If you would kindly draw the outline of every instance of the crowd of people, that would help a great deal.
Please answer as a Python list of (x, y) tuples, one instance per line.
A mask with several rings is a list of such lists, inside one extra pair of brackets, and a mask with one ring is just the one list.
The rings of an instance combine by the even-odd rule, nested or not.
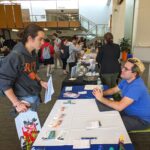
[[(45, 34), (42, 28), (34, 24), (29, 24), (20, 34), (20, 41), (13, 48), (10, 54), (5, 58), (1, 65), (0, 70), (0, 89), (8, 98), (11, 102), (17, 112), (25, 112), (29, 107), (36, 111), (38, 104), (39, 106), (41, 87), (48, 89), (48, 83), (42, 80), (37, 74), (38, 64), (37, 62), (43, 63), (47, 68), (46, 76), (48, 77), (54, 70), (55, 68), (57, 69), (62, 68), (65, 75), (68, 74), (67, 65), (68, 63), (70, 73), (72, 68), (76, 65), (78, 57), (78, 53), (82, 51), (86, 53), (93, 52), (97, 54), (96, 60), (100, 68), (100, 73), (103, 83), (107, 85), (110, 89), (103, 91), (98, 88), (93, 90), (93, 94), (97, 100), (109, 107), (121, 112), (122, 119), (128, 131), (129, 130), (138, 129), (142, 129), (147, 128), (150, 124), (150, 96), (147, 88), (142, 80), (141, 75), (144, 71), (144, 65), (139, 59), (135, 58), (128, 59), (128, 60), (121, 69), (121, 66), (119, 61), (120, 55), (120, 48), (118, 44), (113, 43), (113, 35), (110, 33), (106, 33), (104, 36), (104, 45), (96, 44), (92, 44), (87, 47), (84, 39), (74, 36), (70, 39), (65, 38), (63, 39), (59, 38), (57, 34), (53, 32), (52, 38), (53, 42), (46, 38)], [(106, 98), (105, 95), (111, 95), (118, 92), (121, 92), (121, 97), (119, 101), (113, 101)], [(118, 78), (121, 74), (122, 81), (118, 83)]]
[[(82, 52), (81, 51), (87, 52), (87, 50), (91, 51), (95, 51), (95, 47), (93, 46), (94, 44), (89, 45), (91, 46), (86, 46), (86, 42), (85, 42), (84, 38), (75, 36), (68, 38), (61, 38), (55, 33), (53, 33), (52, 36), (51, 40), (47, 38), (48, 39), (45, 39), (44, 43), (39, 50), (38, 55), (38, 59), (36, 60), (39, 60), (40, 64), (43, 64), (47, 66), (47, 72), (46, 76), (49, 77), (52, 72), (53, 74), (54, 69), (61, 69), (63, 70), (63, 74), (66, 75), (71, 72), (72, 67), (74, 67), (77, 63), (78, 59), (78, 55)], [(48, 46), (49, 51), (49, 55), (43, 56), (43, 52), (45, 52), (45, 48), (47, 48)], [(69, 69), (67, 69), (67, 64), (68, 66)]]

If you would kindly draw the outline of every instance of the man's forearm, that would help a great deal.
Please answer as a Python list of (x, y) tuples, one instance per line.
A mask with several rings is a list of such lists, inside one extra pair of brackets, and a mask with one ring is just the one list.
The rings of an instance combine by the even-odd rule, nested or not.
[(119, 88), (117, 86), (113, 88), (111, 88), (103, 92), (104, 97), (105, 96), (108, 95), (112, 95), (118, 92), (119, 92)]
[(19, 99), (16, 97), (11, 87), (10, 89), (9, 89), (4, 92), (5, 94), (11, 102), (13, 105), (13, 106), (17, 106), (18, 104), (19, 103), (20, 103)]
[(103, 97), (101, 97), (99, 101), (104, 104), (118, 111), (121, 111), (120, 103), (116, 101), (113, 101)]

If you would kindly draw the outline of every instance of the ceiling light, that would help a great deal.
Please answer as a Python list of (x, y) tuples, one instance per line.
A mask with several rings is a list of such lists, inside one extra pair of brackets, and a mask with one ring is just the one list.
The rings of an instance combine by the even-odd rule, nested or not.
[(44, 31), (48, 31), (48, 28), (44, 28), (43, 27)]
[(17, 29), (12, 29), (13, 32), (19, 32), (19, 30)]

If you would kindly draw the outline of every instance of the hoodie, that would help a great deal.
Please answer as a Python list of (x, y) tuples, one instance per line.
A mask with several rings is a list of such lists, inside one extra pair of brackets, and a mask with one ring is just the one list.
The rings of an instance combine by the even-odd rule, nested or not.
[[(0, 68), (0, 89), (3, 91), (5, 91), (11, 88), (12, 88), (14, 92), (17, 97), (30, 96), (39, 95), (40, 91), (41, 91), (41, 87), (37, 80), (35, 79), (36, 71), (36, 55), (34, 51), (33, 52), (31, 55), (25, 48), (24, 46), (20, 41), (19, 43), (15, 45), (15, 46), (10, 54), (5, 57)], [(15, 51), (19, 54), (18, 55), (15, 53), (13, 51)]]

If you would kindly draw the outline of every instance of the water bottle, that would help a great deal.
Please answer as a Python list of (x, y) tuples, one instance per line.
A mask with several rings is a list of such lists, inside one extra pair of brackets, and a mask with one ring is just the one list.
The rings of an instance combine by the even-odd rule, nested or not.
[(101, 85), (101, 79), (99, 77), (97, 80), (97, 85), (101, 86), (99, 85)]
[(103, 86), (100, 78), (98, 78), (97, 81), (97, 85), (99, 85), (100, 89), (103, 90)]

